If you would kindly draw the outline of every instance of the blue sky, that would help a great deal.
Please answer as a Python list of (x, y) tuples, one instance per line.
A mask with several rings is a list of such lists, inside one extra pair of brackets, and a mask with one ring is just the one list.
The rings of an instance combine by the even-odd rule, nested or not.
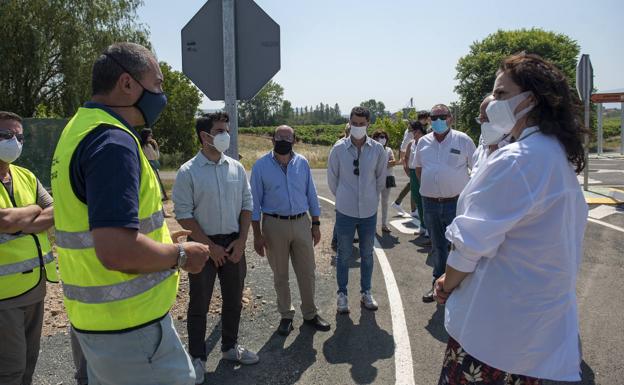
[[(406, 106), (412, 96), (417, 109), (428, 108), (439, 102), (447, 103), (458, 99), (454, 91), (457, 60), (468, 52), (470, 44), (501, 28), (506, 30), (536, 27), (566, 34), (578, 42), (582, 53), (590, 54), (595, 74), (595, 86), (600, 90), (624, 88), (624, 44), (622, 30), (623, 1), (619, 0), (541, 0), (509, 1), (479, 0), (413, 1), (403, 0), (255, 0), (281, 27), (281, 71), (273, 78), (285, 88), (284, 97), (297, 106), (339, 103), (343, 113), (361, 102), (372, 98), (383, 101), (389, 110), (394, 111)], [(160, 60), (168, 62), (174, 69), (181, 70), (180, 30), (206, 1), (200, 0), (147, 0), (139, 12), (140, 21), (149, 27), (152, 43)], [(203, 108), (221, 108), (224, 103), (211, 101), (204, 96)]]

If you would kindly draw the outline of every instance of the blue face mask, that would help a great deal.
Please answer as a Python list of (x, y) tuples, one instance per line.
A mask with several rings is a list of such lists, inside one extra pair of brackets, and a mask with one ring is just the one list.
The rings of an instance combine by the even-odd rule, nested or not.
[(431, 122), (431, 126), (433, 131), (438, 134), (443, 134), (448, 131), (448, 127), (446, 121), (447, 120), (438, 119)]
[(110, 55), (104, 54), (113, 61), (133, 78), (144, 89), (139, 99), (134, 104), (125, 106), (113, 106), (109, 105), (108, 107), (115, 107), (119, 108), (128, 107), (136, 107), (141, 113), (145, 122), (145, 126), (150, 128), (154, 126), (167, 104), (167, 98), (164, 92), (157, 93), (147, 90), (140, 81), (135, 78), (122, 64)]
[(142, 114), (145, 122), (146, 127), (153, 127), (157, 121), (161, 113), (167, 105), (167, 96), (163, 93), (155, 93), (148, 90), (143, 87), (143, 93), (134, 105)]

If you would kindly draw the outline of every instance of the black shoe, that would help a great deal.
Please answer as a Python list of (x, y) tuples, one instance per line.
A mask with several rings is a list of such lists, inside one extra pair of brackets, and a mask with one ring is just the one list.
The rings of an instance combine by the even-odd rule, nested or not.
[(283, 336), (288, 336), (290, 332), (294, 329), (293, 326), (293, 320), (291, 319), (281, 319), (280, 323), (277, 330), (278, 334), (282, 335)]
[(429, 303), (434, 302), (433, 291), (433, 286), (424, 296), (423, 294), (422, 301), (425, 303)]
[(323, 319), (323, 318), (318, 315), (315, 316), (315, 317), (309, 320), (304, 320), (304, 324), (305, 323), (315, 328), (316, 330), (321, 331), (329, 331), (331, 328), (330, 324)]

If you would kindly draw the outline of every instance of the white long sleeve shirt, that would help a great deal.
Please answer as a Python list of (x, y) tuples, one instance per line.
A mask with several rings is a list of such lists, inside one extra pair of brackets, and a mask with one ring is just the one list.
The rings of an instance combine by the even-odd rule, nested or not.
[(579, 183), (562, 147), (556, 138), (542, 134), (537, 127), (526, 128), (519, 140), (493, 153), (466, 186), (459, 198), (456, 218), (447, 229), (446, 238), (455, 246), (446, 263), (457, 270), (471, 273), (450, 296), (445, 309), (445, 326), (449, 334), (458, 341), (467, 353), (493, 367), (507, 372), (545, 379), (569, 381), (580, 380), (579, 372), (581, 359), (578, 338), (579, 330), (576, 297), (576, 280), (582, 256), (582, 246), (588, 211)]
[[(356, 218), (368, 218), (376, 214), (379, 201), (379, 195), (385, 187), (388, 161), (386, 151), (382, 145), (368, 137), (360, 152), (352, 142), (351, 138), (347, 137), (338, 141), (329, 153), (327, 175), (328, 185), (332, 193), (336, 198), (336, 210), (345, 215)], [(357, 158), (358, 162), (359, 175), (354, 174), (355, 167), (354, 162)]]

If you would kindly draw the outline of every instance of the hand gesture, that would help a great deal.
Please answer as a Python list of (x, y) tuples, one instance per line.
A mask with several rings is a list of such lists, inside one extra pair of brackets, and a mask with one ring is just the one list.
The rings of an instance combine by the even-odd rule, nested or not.
[(181, 244), (186, 254), (187, 259), (184, 265), (179, 267), (190, 273), (196, 274), (201, 272), (209, 256), (211, 250), (208, 245), (196, 242), (185, 242)]
[(210, 249), (210, 259), (212, 259), (216, 266), (216, 267), (220, 267), (224, 265), (225, 264), (228, 257), (228, 253), (226, 249), (224, 247), (214, 244)]
[(244, 252), (245, 246), (245, 242), (239, 238), (231, 243), (226, 249), (226, 251), (228, 254), (228, 259), (233, 263), (238, 263), (241, 259)]

